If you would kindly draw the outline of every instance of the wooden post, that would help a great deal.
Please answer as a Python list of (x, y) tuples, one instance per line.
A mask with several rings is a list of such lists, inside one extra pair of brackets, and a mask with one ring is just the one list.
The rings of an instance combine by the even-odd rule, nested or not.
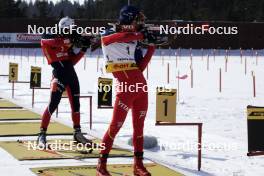
[(192, 69), (193, 63), (192, 53), (190, 56), (190, 66)]
[(32, 89), (32, 109), (34, 107), (34, 103), (35, 95), (35, 90), (33, 86)]
[(201, 160), (202, 156), (201, 158), (202, 152), (202, 123), (198, 125), (198, 171), (200, 171), (201, 167)]
[(219, 72), (219, 92), (222, 92), (222, 71), (220, 67)]
[(12, 98), (14, 98), (14, 88), (15, 84), (13, 80), (12, 82)]
[(256, 81), (254, 72), (252, 70), (252, 74), (253, 86), (253, 97), (256, 97)]
[(227, 59), (228, 55), (228, 50), (226, 48), (225, 52), (225, 56)]
[(93, 124), (92, 117), (92, 96), (90, 96), (90, 131), (92, 128), (92, 122)]

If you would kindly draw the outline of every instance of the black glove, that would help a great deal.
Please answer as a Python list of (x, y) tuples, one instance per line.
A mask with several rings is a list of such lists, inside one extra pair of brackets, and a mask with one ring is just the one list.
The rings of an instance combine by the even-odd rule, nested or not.
[(75, 31), (70, 35), (69, 39), (70, 37), (71, 44), (72, 42), (75, 46), (77, 44), (82, 37), (82, 36)]
[(79, 42), (81, 43), (82, 47), (86, 47), (86, 48), (90, 47), (91, 43), (90, 39), (92, 38), (85, 36), (81, 37), (83, 38), (80, 38)]
[(99, 48), (100, 46), (101, 48), (101, 38), (99, 36), (95, 36), (93, 37), (92, 37), (90, 41), (91, 41), (91, 52), (92, 52)]
[(73, 43), (75, 47), (80, 48), (89, 48), (91, 44), (90, 39), (89, 37), (85, 36), (80, 36), (82, 37), (74, 41), (74, 43)]
[(81, 50), (82, 52), (86, 52), (88, 48), (86, 47), (82, 47)]
[(147, 43), (151, 44), (155, 44), (157, 40), (157, 35), (155, 35), (153, 31), (150, 31), (146, 29), (144, 29), (143, 31), (142, 29), (142, 33), (144, 37), (144, 40), (147, 40)]

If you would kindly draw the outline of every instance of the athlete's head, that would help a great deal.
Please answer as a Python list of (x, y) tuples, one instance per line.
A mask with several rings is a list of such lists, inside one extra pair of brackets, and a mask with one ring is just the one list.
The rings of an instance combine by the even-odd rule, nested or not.
[(59, 28), (64, 29), (71, 29), (69, 28), (73, 25), (75, 25), (74, 19), (70, 18), (67, 16), (62, 18), (61, 18), (58, 25), (59, 25)]
[(131, 5), (127, 5), (123, 7), (122, 7), (120, 11), (119, 18), (119, 23), (122, 25), (132, 25), (143, 24), (145, 20), (145, 16), (144, 15), (137, 7)]
[(71, 34), (75, 31), (73, 30), (72, 31), (69, 29), (73, 29), (75, 26), (75, 22), (74, 19), (71, 18), (67, 16), (62, 18), (61, 18), (58, 24), (59, 27), (62, 32), (62, 35), (65, 36), (70, 36), (70, 34)]

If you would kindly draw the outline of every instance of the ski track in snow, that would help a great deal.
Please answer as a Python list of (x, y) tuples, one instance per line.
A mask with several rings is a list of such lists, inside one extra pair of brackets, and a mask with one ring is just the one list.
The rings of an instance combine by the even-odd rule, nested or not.
[[(247, 138), (246, 105), (264, 106), (264, 82), (262, 78), (264, 74), (264, 50), (258, 51), (258, 63), (256, 66), (256, 56), (251, 57), (251, 51), (244, 51), (242, 62), (238, 50), (231, 50), (228, 60), (227, 72), (225, 72), (225, 63), (224, 50), (220, 50), (214, 58), (211, 50), (204, 50), (204, 57), (201, 56), (201, 50), (192, 50), (193, 54), (194, 88), (190, 87), (190, 63), (189, 50), (181, 50), (181, 57), (178, 57), (178, 65), (176, 69), (176, 58), (174, 54), (178, 50), (158, 50), (149, 65), (149, 76), (148, 83), (153, 91), (149, 92), (149, 109), (145, 124), (145, 135), (157, 136), (159, 143), (159, 147), (145, 151), (146, 157), (150, 157), (154, 160), (164, 164), (187, 175), (241, 176), (248, 175), (260, 176), (264, 175), (264, 156), (247, 157)], [(111, 74), (104, 74), (103, 69), (104, 61), (100, 55), (97, 73), (97, 57), (102, 53), (98, 50), (92, 55), (86, 54), (86, 67), (84, 71), (84, 58), (75, 67), (80, 80), (81, 94), (93, 95), (93, 130), (89, 131), (89, 104), (87, 99), (81, 99), (81, 110), (82, 116), (81, 121), (83, 130), (102, 137), (111, 119), (112, 109), (101, 110), (97, 109), (97, 80), (99, 76), (112, 78)], [(180, 99), (177, 105), (177, 122), (203, 122), (202, 171), (197, 172), (197, 148), (186, 149), (188, 145), (196, 146), (197, 138), (197, 127), (159, 127), (155, 126), (155, 87), (162, 86), (177, 88), (177, 81), (176, 77), (179, 70), (181, 75), (188, 74), (188, 78), (180, 81)], [(29, 80), (30, 74), (30, 66), (42, 66), (42, 87), (48, 87), (51, 77), (51, 69), (43, 58), (39, 48), (34, 56), (35, 49), (22, 49), (22, 57), (20, 56), (21, 48), (14, 49), (0, 48), (0, 74), (8, 74), (8, 62), (14, 62), (19, 64), (19, 81)], [(97, 164), (97, 159), (80, 161), (72, 160), (19, 162), (1, 148), (0, 150), (0, 167), (1, 175), (23, 175), (27, 176), (34, 175), (28, 168), (44, 166), (78, 165), (85, 164)], [(7, 83), (7, 78), (0, 77), (0, 97), (9, 99), (28, 108), (31, 108), (31, 91), (28, 84), (15, 84), (15, 99), (11, 99), (11, 84)], [(117, 144), (127, 147), (127, 141), (132, 135), (131, 113), (129, 113), (126, 121), (116, 139)], [(40, 113), (44, 110), (49, 100), (49, 90), (36, 90), (35, 106), (33, 110)], [(52, 118), (72, 127), (68, 100), (63, 99), (59, 107), (60, 113), (58, 118)], [(257, 98), (253, 97), (251, 70), (255, 72), (256, 78)], [(219, 93), (219, 68), (222, 68), (222, 93)], [(167, 63), (170, 63), (170, 84), (167, 86)], [(116, 158), (108, 160), (111, 163), (118, 163), (125, 160)], [(0, 140), (15, 140), (18, 138), (0, 138)], [(209, 70), (207, 70), (207, 54), (209, 54)], [(245, 74), (245, 58), (247, 58), (247, 74)], [(168, 56), (157, 56), (161, 53)], [(127, 163), (132, 162), (128, 158)], [(178, 147), (182, 145), (186, 147)]]

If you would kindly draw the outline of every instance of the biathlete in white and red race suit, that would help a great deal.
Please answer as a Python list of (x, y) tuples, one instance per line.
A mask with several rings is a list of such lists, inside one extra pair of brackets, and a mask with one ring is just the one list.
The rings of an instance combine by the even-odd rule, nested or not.
[[(146, 39), (149, 41), (155, 41), (155, 36), (143, 30), (140, 31), (136, 30), (132, 32), (122, 31), (115, 31), (114, 29), (110, 29), (102, 36), (101, 40), (104, 57), (106, 60), (106, 72), (112, 73), (119, 83), (119, 85), (125, 85), (133, 87), (139, 84), (138, 90), (132, 91), (118, 91), (116, 97), (112, 119), (108, 129), (105, 134), (102, 141), (105, 145), (105, 149), (101, 151), (97, 167), (97, 172), (96, 176), (111, 176), (107, 169), (107, 159), (112, 148), (115, 137), (122, 126), (130, 109), (132, 110), (133, 132), (134, 160), (134, 165), (133, 167), (135, 176), (149, 176), (151, 175), (144, 166), (143, 161), (143, 140), (144, 123), (148, 108), (148, 98), (147, 83), (144, 77), (143, 72), (147, 66), (155, 50), (154, 44), (150, 44), (144, 57), (138, 41)], [(135, 30), (144, 22), (145, 18), (144, 14), (136, 7), (129, 5), (122, 8), (120, 12), (119, 21), (118, 25), (130, 25), (135, 26)]]
[[(88, 48), (90, 44), (89, 40), (84, 40), (76, 33), (66, 34), (43, 34), (41, 41), (41, 47), (44, 54), (49, 64), (53, 69), (52, 73), (53, 77), (51, 83), (51, 91), (50, 100), (48, 105), (42, 116), (42, 120), (40, 128), (40, 132), (37, 140), (38, 144), (47, 147), (46, 132), (48, 128), (52, 114), (57, 108), (60, 102), (63, 93), (66, 89), (68, 95), (71, 107), (72, 113), (72, 117), (74, 132), (73, 136), (75, 142), (87, 145), (91, 145), (91, 141), (84, 137), (81, 131), (80, 120), (80, 104), (79, 100), (80, 92), (79, 81), (77, 75), (75, 71), (74, 66), (84, 55)], [(69, 28), (70, 30), (71, 25), (74, 25), (74, 20), (68, 17), (65, 17), (60, 20), (59, 24), (59, 28), (70, 33)], [(83, 42), (83, 46), (76, 54), (74, 43), (78, 40)]]

